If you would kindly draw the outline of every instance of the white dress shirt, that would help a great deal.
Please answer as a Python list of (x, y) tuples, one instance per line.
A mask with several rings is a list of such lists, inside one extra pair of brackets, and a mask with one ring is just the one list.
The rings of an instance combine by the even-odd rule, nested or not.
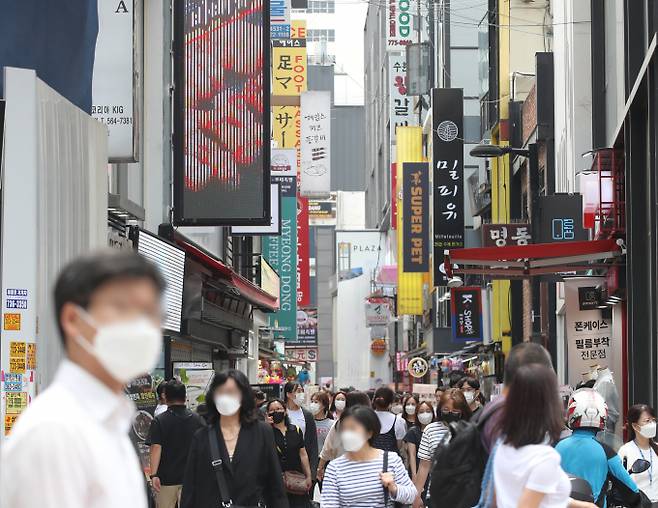
[(64, 360), (61, 365), (51, 386), (38, 396), (18, 419), (9, 438), (2, 447), (1, 471), (0, 506), (15, 508), (147, 508), (145, 483), (136, 452), (127, 434), (136, 408), (125, 396), (113, 392), (86, 371), (69, 360)]

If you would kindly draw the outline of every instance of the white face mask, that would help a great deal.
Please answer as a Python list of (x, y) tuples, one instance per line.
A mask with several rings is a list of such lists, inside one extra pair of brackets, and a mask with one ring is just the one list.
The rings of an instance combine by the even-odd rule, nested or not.
[(96, 330), (93, 345), (82, 336), (76, 336), (75, 339), (81, 347), (94, 356), (113, 378), (121, 383), (127, 383), (139, 375), (150, 372), (157, 364), (162, 350), (162, 332), (145, 317), (134, 318), (132, 320), (100, 325), (83, 309), (79, 308), (81, 318)]
[(639, 432), (642, 436), (648, 439), (653, 439), (656, 435), (657, 426), (656, 422), (652, 422), (641, 426)]
[(366, 439), (361, 432), (346, 430), (341, 433), (341, 441), (344, 449), (349, 452), (356, 452), (362, 449), (366, 442)]
[(296, 393), (295, 396), (295, 403), (300, 406), (304, 404), (305, 400), (305, 394), (303, 393)]
[(405, 405), (405, 410), (407, 414), (407, 415), (411, 415), (415, 414), (416, 408), (416, 406), (412, 405), (407, 405), (406, 407)]
[(316, 414), (320, 412), (321, 406), (318, 402), (311, 402), (309, 406), (309, 411), (310, 409), (311, 413), (315, 415)]
[(344, 400), (339, 400), (335, 401), (335, 406), (336, 410), (341, 411), (342, 411), (345, 409), (345, 405), (346, 401)]
[(225, 394), (221, 394), (214, 397), (214, 401), (217, 409), (220, 415), (225, 416), (231, 416), (237, 413), (241, 406), (241, 400), (234, 396)]
[(433, 415), (430, 413), (419, 413), (417, 417), (419, 421), (422, 425), (426, 425), (430, 423), (433, 419)]
[(467, 403), (470, 404), (475, 400), (475, 392), (470, 391), (468, 392), (464, 392), (464, 396), (466, 400)]
[(403, 409), (401, 404), (396, 404), (391, 407), (391, 412), (394, 414), (398, 415), (402, 413)]

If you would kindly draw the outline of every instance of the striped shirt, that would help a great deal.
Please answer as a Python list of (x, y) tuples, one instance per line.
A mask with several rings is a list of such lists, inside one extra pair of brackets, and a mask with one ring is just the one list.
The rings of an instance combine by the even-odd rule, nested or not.
[[(321, 508), (380, 508), (385, 506), (384, 492), (379, 473), (383, 472), (383, 452), (377, 459), (366, 461), (355, 461), (348, 459), (346, 454), (328, 464), (321, 494)], [(397, 493), (396, 497), (390, 496), (388, 506), (392, 506), (394, 501), (404, 504), (412, 504), (417, 495), (417, 491), (410, 479), (400, 457), (396, 453), (388, 452), (388, 472), (393, 473), (397, 487)]]
[(435, 450), (445, 437), (449, 435), (449, 430), (443, 422), (435, 422), (428, 425), (425, 429), (419, 446), (417, 455), (420, 460), (432, 461)]

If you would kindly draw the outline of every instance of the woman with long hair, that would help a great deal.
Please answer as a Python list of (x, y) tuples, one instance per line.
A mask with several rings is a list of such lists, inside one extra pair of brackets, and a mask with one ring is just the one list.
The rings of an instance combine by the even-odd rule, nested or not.
[(397, 414), (391, 413), (391, 408), (395, 398), (395, 393), (389, 387), (380, 387), (374, 392), (373, 407), (380, 421), (380, 425), (381, 433), (374, 438), (374, 446), (383, 450), (392, 451), (398, 453), (407, 430), (405, 421)]
[(630, 469), (634, 462), (640, 459), (648, 461), (650, 465), (649, 469), (642, 473), (631, 475), (637, 486), (647, 497), (651, 501), (653, 506), (658, 507), (658, 445), (655, 440), (656, 434), (656, 414), (653, 408), (644, 404), (637, 404), (629, 408), (627, 415), (627, 429), (630, 440), (619, 449), (618, 454), (626, 465), (626, 469)]
[[(264, 503), (270, 508), (287, 508), (288, 502), (282, 479), (282, 472), (276, 452), (272, 428), (257, 417), (253, 392), (246, 376), (238, 370), (230, 370), (215, 375), (206, 395), (209, 427), (197, 431), (192, 442), (182, 487), (181, 508), (205, 508), (231, 502), (242, 506), (255, 506)], [(224, 484), (221, 488), (217, 475), (222, 476)]]
[[(326, 437), (324, 445), (320, 453), (317, 478), (323, 480), (326, 467), (328, 463), (345, 453), (340, 437), (339, 428), (339, 424), (340, 420), (336, 420)], [(370, 399), (366, 393), (357, 391), (347, 392), (346, 401), (346, 409), (359, 405), (370, 407)]]
[(335, 420), (338, 420), (346, 407), (347, 392), (343, 391), (339, 391), (334, 395), (331, 406), (330, 411), (333, 416)]
[(284, 402), (278, 399), (271, 399), (266, 406), (267, 419), (274, 429), (276, 450), (284, 476), (284, 486), (292, 482), (285, 481), (287, 477), (300, 481), (303, 474), (305, 494), (300, 490), (297, 484), (297, 492), (289, 488), (287, 494), (290, 508), (307, 508), (310, 501), (308, 493), (312, 485), (311, 470), (308, 456), (304, 444), (304, 438), (300, 428), (290, 422)]
[(313, 480), (315, 481), (318, 463), (318, 455), (317, 432), (315, 420), (311, 412), (304, 408), (305, 396), (304, 390), (301, 384), (297, 382), (289, 382), (284, 385), (284, 398), (286, 409), (286, 413), (291, 423), (297, 426), (301, 429), (304, 439), (305, 447), (309, 458)]
[(322, 508), (377, 508), (386, 507), (394, 503), (411, 504), (417, 496), (417, 491), (410, 479), (399, 456), (395, 453), (391, 453), (374, 447), (374, 440), (380, 433), (380, 420), (370, 407), (358, 405), (346, 409), (340, 420), (340, 436), (346, 453), (329, 464), (325, 478), (321, 501)]
[(402, 417), (405, 421), (407, 425), (407, 431), (412, 427), (417, 424), (416, 417), (416, 410), (419, 403), (417, 397), (412, 394), (406, 395), (403, 400), (403, 409)]
[(501, 438), (493, 450), (492, 474), (497, 508), (597, 508), (594, 504), (570, 499), (571, 485), (569, 478), (560, 466), (560, 454), (552, 447), (560, 438), (563, 427), (563, 406), (559, 396), (557, 377), (552, 369), (537, 363), (519, 367), (507, 394), (501, 424)]

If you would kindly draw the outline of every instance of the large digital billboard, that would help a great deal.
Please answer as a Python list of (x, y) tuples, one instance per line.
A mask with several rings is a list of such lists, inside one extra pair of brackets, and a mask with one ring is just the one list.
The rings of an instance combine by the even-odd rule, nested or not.
[(176, 0), (175, 32), (175, 73), (176, 101), (174, 111), (174, 224), (182, 225), (268, 225), (270, 221), (270, 113), (269, 0), (220, 1), (216, 0)]

